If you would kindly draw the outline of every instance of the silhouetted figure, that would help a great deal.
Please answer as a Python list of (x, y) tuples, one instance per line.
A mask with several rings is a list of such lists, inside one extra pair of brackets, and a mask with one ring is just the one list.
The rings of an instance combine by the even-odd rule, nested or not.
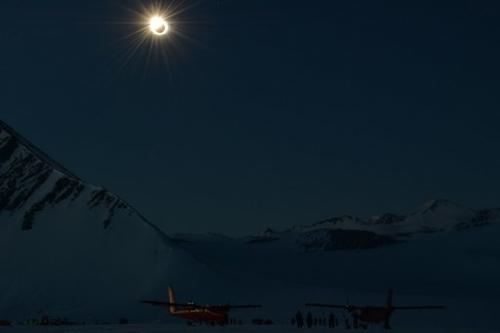
[(328, 327), (330, 328), (334, 328), (334, 316), (331, 312), (328, 318)]
[(345, 328), (348, 330), (352, 329), (351, 328), (348, 317), (345, 317), (344, 315)]
[(313, 320), (313, 326), (318, 326), (318, 317), (314, 317)]
[(388, 330), (392, 328), (391, 327), (389, 323), (389, 318), (387, 318), (384, 323), (384, 329)]
[(313, 317), (311, 313), (312, 312), (308, 312), (306, 319), (307, 327), (310, 328), (312, 327), (313, 323)]
[(353, 328), (355, 329), (359, 328), (359, 320), (358, 315), (354, 313), (353, 316)]
[(299, 312), (298, 310), (295, 317), (296, 323), (298, 328), (304, 328), (304, 319), (302, 314), (299, 309)]

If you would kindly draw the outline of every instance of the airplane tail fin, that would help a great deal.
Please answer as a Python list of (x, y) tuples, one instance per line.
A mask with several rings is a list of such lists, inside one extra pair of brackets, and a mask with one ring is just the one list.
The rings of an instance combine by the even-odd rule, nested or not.
[(387, 296), (386, 303), (387, 308), (392, 308), (393, 306), (393, 291), (394, 290), (390, 289), (389, 288)]
[(176, 309), (175, 302), (176, 304), (175, 295), (173, 290), (169, 285), (168, 290), (168, 294), (169, 304), (170, 302), (169, 310), (170, 314), (172, 314), (176, 313)]

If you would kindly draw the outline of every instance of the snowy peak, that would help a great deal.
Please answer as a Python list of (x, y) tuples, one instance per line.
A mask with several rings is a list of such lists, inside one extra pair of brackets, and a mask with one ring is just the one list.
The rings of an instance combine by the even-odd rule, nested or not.
[(405, 219), (404, 224), (408, 226), (413, 226), (422, 229), (423, 232), (447, 231), (457, 229), (459, 226), (469, 224), (475, 224), (475, 221), (479, 213), (462, 205), (448, 200), (439, 199), (428, 201)]
[(471, 212), (472, 210), (458, 203), (449, 200), (443, 199), (437, 199), (431, 200), (426, 202), (422, 205), (414, 212), (409, 215), (412, 215), (438, 214), (444, 212), (458, 213), (465, 212)]
[(15, 152), (18, 148), (22, 147), (39, 160), (42, 161), (53, 169), (57, 170), (71, 178), (78, 178), (77, 176), (39, 149), (8, 125), (0, 120), (0, 142), (2, 147), (0, 153), (0, 163), (2, 163), (9, 159), (10, 155)]
[(20, 221), (21, 229), (25, 231), (33, 229), (36, 225), (37, 217), (50, 207), (59, 206), (67, 206), (81, 201), (89, 209), (98, 211), (104, 228), (110, 225), (117, 210), (124, 210), (131, 214), (136, 214), (140, 216), (135, 209), (115, 195), (100, 187), (87, 184), (67, 169), (36, 147), (6, 124), (0, 121), (0, 215), (5, 214), (17, 217), (13, 220)]

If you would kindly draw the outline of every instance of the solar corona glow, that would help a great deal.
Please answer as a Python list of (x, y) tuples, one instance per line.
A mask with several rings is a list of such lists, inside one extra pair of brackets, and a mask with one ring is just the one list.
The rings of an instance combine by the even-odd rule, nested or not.
[(149, 22), (149, 28), (151, 32), (155, 35), (160, 36), (165, 35), (168, 33), (169, 29), (169, 25), (167, 21), (162, 17), (158, 15), (156, 15), (151, 18)]

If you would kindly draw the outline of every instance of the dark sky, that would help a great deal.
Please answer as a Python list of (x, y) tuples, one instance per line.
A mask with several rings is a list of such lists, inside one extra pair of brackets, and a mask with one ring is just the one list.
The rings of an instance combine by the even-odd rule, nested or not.
[(448, 198), (476, 208), (500, 206), (500, 7), (499, 1), (346, 0), (302, 1), (255, 0), (206, 0), (177, 17), (177, 29), (191, 38), (168, 37), (162, 47), (167, 52), (169, 67), (155, 57), (147, 64), (147, 54), (143, 48), (128, 63), (122, 59), (131, 43), (118, 40), (136, 26), (119, 24), (134, 18), (126, 8), (141, 10), (137, 2), (112, 0), (1, 0), (0, 5), (0, 117), (82, 178), (120, 194), (168, 232), (220, 232), (236, 234), (255, 232), (268, 226), (278, 228), (343, 214), (372, 215), (387, 211), (408, 212), (430, 198)]

